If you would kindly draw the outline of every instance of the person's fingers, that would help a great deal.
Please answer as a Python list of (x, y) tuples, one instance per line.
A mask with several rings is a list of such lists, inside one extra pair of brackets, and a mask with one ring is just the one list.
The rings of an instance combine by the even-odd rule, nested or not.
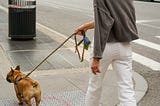
[(101, 73), (99, 69), (95, 72), (100, 73)]
[(96, 72), (92, 71), (93, 74), (96, 75)]
[(84, 25), (79, 26), (75, 31), (75, 34), (78, 35), (83, 35), (83, 32), (86, 32), (86, 27), (85, 29)]
[(98, 70), (92, 70), (92, 73), (96, 75), (98, 73), (100, 73), (100, 71)]
[(92, 73), (96, 75), (98, 73), (100, 73), (99, 64), (99, 60), (95, 59), (93, 59), (91, 66)]
[(82, 35), (81, 31), (77, 31), (79, 32), (76, 34), (81, 35)]
[(82, 31), (78, 29), (76, 30), (75, 31), (75, 35), (82, 35)]
[(92, 73), (96, 75), (98, 73), (100, 73), (100, 71), (98, 67), (91, 67)]
[(94, 70), (95, 70), (95, 67), (92, 66), (91, 69), (93, 74), (96, 74)]

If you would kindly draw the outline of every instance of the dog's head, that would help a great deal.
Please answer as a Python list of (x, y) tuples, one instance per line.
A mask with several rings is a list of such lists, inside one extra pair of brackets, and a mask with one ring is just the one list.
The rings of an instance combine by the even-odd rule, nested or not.
[(11, 68), (11, 69), (7, 75), (6, 80), (11, 83), (14, 83), (16, 79), (20, 74), (21, 76), (20, 67), (21, 66), (16, 66), (16, 68), (15, 69)]

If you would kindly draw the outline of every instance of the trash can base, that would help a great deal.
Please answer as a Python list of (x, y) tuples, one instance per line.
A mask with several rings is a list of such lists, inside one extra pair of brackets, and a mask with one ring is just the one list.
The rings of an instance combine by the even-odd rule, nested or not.
[(10, 35), (8, 36), (12, 39), (10, 40), (33, 40), (36, 35), (37, 34), (32, 34), (34, 35)]
[(25, 41), (30, 40), (34, 40), (34, 38), (11, 38), (11, 40), (18, 41)]

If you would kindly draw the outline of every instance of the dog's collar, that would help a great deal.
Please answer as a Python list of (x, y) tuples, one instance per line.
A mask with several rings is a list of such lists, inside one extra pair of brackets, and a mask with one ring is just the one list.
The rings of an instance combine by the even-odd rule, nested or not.
[(17, 85), (19, 81), (17, 80), (13, 83), (16, 85)]
[(19, 80), (15, 80), (14, 84), (17, 85), (19, 82), (20, 81), (24, 78), (20, 78)]

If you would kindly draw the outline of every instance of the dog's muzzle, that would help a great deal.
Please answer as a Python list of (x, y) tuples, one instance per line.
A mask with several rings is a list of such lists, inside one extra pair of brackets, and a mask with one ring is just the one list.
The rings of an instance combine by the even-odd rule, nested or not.
[(10, 84), (11, 82), (11, 80), (7, 78), (6, 79)]

